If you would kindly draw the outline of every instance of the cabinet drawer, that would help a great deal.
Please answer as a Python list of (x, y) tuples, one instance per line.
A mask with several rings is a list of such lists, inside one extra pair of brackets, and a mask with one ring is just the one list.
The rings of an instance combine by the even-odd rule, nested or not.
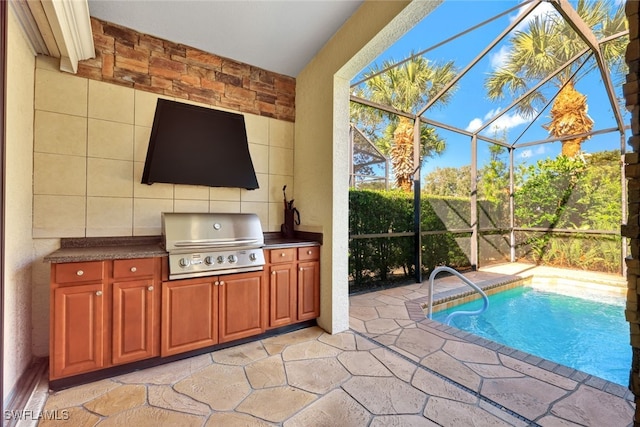
[(295, 248), (287, 248), (285, 249), (273, 249), (269, 251), (270, 255), (269, 256), (270, 263), (274, 264), (275, 263), (292, 262), (295, 260), (295, 256), (296, 252)]
[(149, 276), (154, 274), (154, 258), (138, 258), (136, 259), (128, 259), (114, 260), (113, 269), (113, 274), (114, 278), (123, 278)]
[(319, 259), (320, 251), (320, 247), (318, 246), (313, 246), (311, 247), (306, 247), (298, 248), (298, 260), (302, 261), (309, 260), (315, 260)]
[(99, 261), (93, 262), (60, 263), (55, 265), (55, 283), (71, 283), (93, 281), (101, 281), (103, 274), (103, 262)]

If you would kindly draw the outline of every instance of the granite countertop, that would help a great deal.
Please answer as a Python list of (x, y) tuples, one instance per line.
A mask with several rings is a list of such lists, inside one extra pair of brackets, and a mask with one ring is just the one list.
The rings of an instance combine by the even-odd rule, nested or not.
[(117, 237), (95, 238), (65, 238), (61, 239), (61, 248), (43, 258), (45, 262), (58, 263), (92, 261), (97, 261), (115, 259), (126, 259), (156, 257), (168, 255), (163, 246), (161, 236), (143, 237)]
[[(92, 238), (61, 238), (61, 248), (44, 257), (44, 262), (57, 263), (78, 262), (157, 257), (169, 256), (163, 245), (162, 236), (144, 236), (140, 237), (114, 237)], [(285, 238), (279, 233), (264, 233), (265, 249), (305, 246), (312, 245), (322, 245), (322, 235), (298, 235), (292, 238)]]

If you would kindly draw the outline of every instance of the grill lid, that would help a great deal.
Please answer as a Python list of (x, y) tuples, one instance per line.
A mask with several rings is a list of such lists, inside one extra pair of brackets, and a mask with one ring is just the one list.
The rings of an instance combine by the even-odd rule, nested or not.
[(264, 238), (260, 221), (256, 214), (232, 213), (162, 213), (162, 230), (165, 243), (165, 248), (169, 253), (178, 251), (182, 252), (203, 249), (257, 248), (264, 246)]

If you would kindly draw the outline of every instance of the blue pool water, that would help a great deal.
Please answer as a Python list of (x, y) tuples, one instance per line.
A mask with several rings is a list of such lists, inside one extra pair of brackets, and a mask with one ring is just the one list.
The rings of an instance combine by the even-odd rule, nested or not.
[[(623, 297), (590, 297), (586, 299), (540, 291), (531, 287), (523, 286), (491, 295), (489, 309), (480, 316), (458, 316), (451, 320), (451, 325), (491, 340), (622, 385), (627, 387), (629, 371), (631, 367), (631, 348), (629, 342), (629, 327), (624, 316), (625, 301)], [(451, 312), (461, 310), (475, 310), (481, 308), (483, 300), (477, 300), (432, 314), (434, 319), (442, 322)]]

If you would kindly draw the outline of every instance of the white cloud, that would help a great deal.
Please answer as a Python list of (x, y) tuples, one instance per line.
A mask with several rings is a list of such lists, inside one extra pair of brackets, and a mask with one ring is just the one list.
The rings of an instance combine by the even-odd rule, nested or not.
[(468, 125), (465, 129), (465, 130), (469, 132), (473, 132), (481, 126), (483, 122), (482, 119), (478, 118), (473, 118)]
[(500, 48), (498, 52), (490, 54), (490, 64), (493, 70), (496, 70), (500, 68), (506, 63), (507, 57), (510, 51), (510, 49), (505, 45)]
[[(558, 15), (557, 11), (555, 9), (550, 2), (541, 2), (535, 9), (516, 26), (515, 31), (522, 31), (528, 25), (529, 21), (533, 20), (535, 17), (547, 15), (547, 14)], [(524, 5), (519, 8), (516, 15), (510, 18), (511, 23), (519, 17), (529, 8), (529, 5)]]
[(531, 149), (526, 149), (520, 153), (519, 157), (524, 159), (532, 157), (533, 153)]
[[(503, 114), (484, 130), (484, 133), (489, 133), (491, 134), (502, 131), (507, 131), (512, 128), (528, 122), (529, 121), (519, 114), (515, 113), (511, 114)], [(474, 132), (489, 120), (500, 114), (500, 108), (496, 109), (493, 109), (486, 113), (483, 118), (473, 118), (464, 130)]]

